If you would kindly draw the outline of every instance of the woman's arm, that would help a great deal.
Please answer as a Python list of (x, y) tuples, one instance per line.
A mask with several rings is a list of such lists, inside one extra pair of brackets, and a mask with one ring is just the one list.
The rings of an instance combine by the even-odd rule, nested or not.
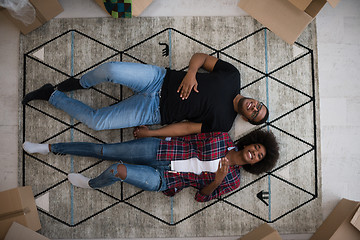
[(142, 126), (135, 128), (134, 133), (134, 137), (136, 138), (151, 137), (173, 137), (184, 136), (192, 134), (201, 133), (201, 129), (202, 123), (186, 122), (181, 122), (177, 123), (174, 123), (161, 128), (152, 130), (145, 126)]
[(221, 184), (224, 179), (228, 173), (229, 169), (229, 162), (227, 158), (225, 157), (226, 158), (222, 158), (219, 163), (218, 169), (215, 174), (215, 178), (214, 181), (200, 190), (200, 194), (210, 196), (216, 188), (218, 188)]

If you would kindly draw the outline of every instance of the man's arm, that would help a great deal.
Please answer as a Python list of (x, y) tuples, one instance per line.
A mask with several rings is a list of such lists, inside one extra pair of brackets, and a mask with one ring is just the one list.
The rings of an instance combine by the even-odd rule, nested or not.
[(196, 78), (196, 74), (200, 67), (210, 72), (214, 70), (213, 69), (218, 59), (212, 56), (206, 54), (200, 53), (195, 53), (190, 60), (189, 64), (189, 68), (187, 73), (181, 83), (177, 91), (178, 92), (180, 92), (180, 97), (184, 100), (188, 98), (193, 88), (195, 92), (198, 92), (197, 88), (198, 84)]
[(137, 138), (150, 137), (173, 137), (184, 136), (192, 134), (201, 133), (201, 129), (202, 123), (186, 122), (181, 122), (177, 123), (174, 123), (158, 129), (151, 130), (145, 126), (142, 126), (135, 128), (134, 132), (134, 136)]

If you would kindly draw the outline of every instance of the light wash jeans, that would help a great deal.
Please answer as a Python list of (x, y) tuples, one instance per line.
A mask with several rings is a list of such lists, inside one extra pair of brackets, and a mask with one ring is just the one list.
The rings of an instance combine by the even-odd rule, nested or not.
[(88, 88), (104, 82), (110, 82), (123, 85), (129, 87), (134, 91), (134, 95), (114, 105), (98, 109), (94, 109), (79, 101), (71, 98), (62, 92), (56, 90), (50, 97), (49, 102), (55, 107), (64, 111), (74, 118), (82, 122), (90, 128), (95, 130), (118, 129), (143, 125), (152, 125), (161, 123), (159, 106), (160, 102), (159, 93), (161, 89), (166, 72), (166, 68), (155, 66), (136, 63), (122, 62), (111, 62), (103, 64), (91, 71), (83, 75), (80, 80), (81, 87)]
[[(154, 138), (143, 138), (122, 143), (108, 144), (100, 144), (81, 142), (72, 142), (51, 144), (51, 152), (58, 154), (67, 154), (97, 158), (105, 160), (125, 162), (125, 163), (115, 163), (97, 177), (90, 180), (89, 185), (93, 188), (101, 188), (112, 184), (118, 181), (122, 181), (147, 191), (163, 191), (167, 189), (167, 183), (164, 177), (164, 171), (170, 170), (169, 161), (156, 161), (157, 152), (160, 143), (160, 139)], [(127, 177), (123, 180), (115, 176), (117, 173), (117, 166), (120, 164), (124, 164), (127, 170)]]

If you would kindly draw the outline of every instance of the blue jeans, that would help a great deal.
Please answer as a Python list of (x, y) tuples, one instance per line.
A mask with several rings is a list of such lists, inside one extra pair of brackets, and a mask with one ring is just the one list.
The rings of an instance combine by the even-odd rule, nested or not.
[(103, 64), (91, 71), (83, 75), (80, 80), (80, 85), (85, 88), (88, 88), (104, 82), (110, 82), (123, 85), (128, 87), (134, 91), (134, 95), (114, 105), (98, 109), (94, 109), (77, 100), (70, 98), (62, 92), (56, 90), (50, 97), (49, 102), (55, 107), (64, 111), (74, 118), (82, 122), (90, 128), (95, 130), (116, 129), (145, 125), (152, 125), (161, 123), (159, 106), (160, 102), (159, 93), (161, 89), (166, 72), (166, 68), (155, 66), (136, 63), (122, 62), (109, 62)]
[[(157, 152), (160, 143), (160, 139), (154, 138), (143, 138), (122, 143), (108, 144), (100, 144), (81, 142), (72, 142), (51, 144), (51, 152), (58, 154), (67, 154), (90, 157), (113, 161), (119, 161), (122, 163), (115, 163), (97, 177), (90, 180), (89, 185), (93, 188), (101, 188), (112, 184), (118, 181), (122, 181), (147, 191), (163, 191), (167, 189), (167, 183), (164, 177), (164, 171), (170, 170), (169, 161), (156, 161)], [(117, 165), (122, 164), (127, 168), (127, 177), (123, 180), (116, 176), (117, 172)]]

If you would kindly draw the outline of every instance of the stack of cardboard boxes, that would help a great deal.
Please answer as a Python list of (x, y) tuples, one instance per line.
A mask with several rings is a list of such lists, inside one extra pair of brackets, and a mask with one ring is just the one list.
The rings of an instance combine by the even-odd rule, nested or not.
[(1, 192), (0, 193), (0, 240), (4, 239), (9, 240), (37, 240), (48, 239), (35, 232), (41, 229), (40, 221), (31, 186), (25, 186)]
[[(342, 199), (331, 213), (321, 225), (309, 240), (360, 240), (360, 202), (348, 200), (349, 199)], [(239, 239), (241, 240), (281, 240), (279, 233), (269, 225), (265, 223), (246, 235)]]

